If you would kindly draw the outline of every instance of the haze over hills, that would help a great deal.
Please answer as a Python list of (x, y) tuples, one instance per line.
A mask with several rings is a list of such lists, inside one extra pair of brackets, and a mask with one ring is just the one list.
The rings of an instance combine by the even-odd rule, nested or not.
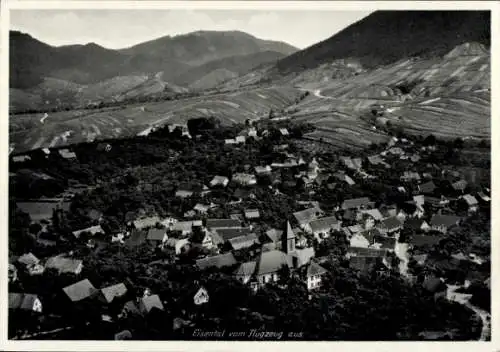
[[(228, 56), (227, 39), (221, 40), (219, 57), (209, 50), (200, 55), (200, 49), (178, 50), (165, 49), (163, 43), (172, 41), (176, 38), (162, 38), (119, 51), (118, 55), (142, 56), (141, 52), (151, 52), (150, 62), (165, 57), (190, 67), (151, 75), (120, 76), (92, 85), (79, 86), (50, 78), (48, 86), (63, 86), (62, 92), (73, 91), (77, 99), (102, 99), (110, 95), (121, 100), (137, 94), (147, 95), (162, 89), (181, 92), (184, 88), (202, 90), (218, 85), (219, 94), (177, 104), (165, 104), (163, 113), (168, 117), (152, 119), (143, 111), (138, 114), (135, 108), (122, 111), (92, 113), (94, 125), (112, 118), (113, 130), (136, 131), (135, 124), (145, 127), (140, 121), (172, 121), (181, 122), (199, 115), (223, 115), (226, 123), (232, 123), (228, 108), (236, 115), (244, 115), (251, 119), (262, 117), (266, 109), (286, 109), (286, 115), (291, 118), (314, 123), (317, 129), (309, 138), (322, 140), (338, 147), (363, 148), (371, 143), (384, 141), (389, 137), (383, 129), (387, 122), (416, 134), (435, 134), (444, 138), (490, 138), (490, 19), (488, 11), (379, 11), (350, 26), (327, 40), (287, 56), (284, 51), (295, 51), (284, 44), (256, 41), (260, 51), (249, 53), (256, 48), (251, 43), (245, 49), (237, 48)], [(20, 131), (20, 127), (28, 125), (31, 130), (39, 124), (26, 121), (39, 115), (30, 115), (15, 127), (19, 137), (30, 135), (28, 143), (21, 141), (25, 150), (55, 139), (65, 129), (44, 127), (45, 133)], [(51, 91), (42, 86), (38, 90), (14, 90), (14, 97), (24, 94), (21, 100), (34, 102), (35, 106), (44, 100), (35, 101), (44, 92)], [(71, 130), (83, 130), (73, 135), (71, 141), (86, 140), (89, 127), (72, 118)], [(205, 32), (195, 32), (193, 41), (205, 48), (211, 48), (213, 37)], [(383, 105), (383, 117), (371, 120), (365, 118), (374, 105)], [(237, 38), (244, 43), (250, 43), (248, 36), (239, 32), (230, 32), (229, 38)], [(295, 103), (295, 98), (305, 91), (312, 93), (305, 100)], [(187, 39), (181, 36), (178, 48), (183, 48)], [(114, 54), (102, 51), (102, 55), (115, 60)], [(242, 87), (255, 94), (239, 94)], [(53, 121), (64, 121), (64, 112)], [(236, 93), (239, 97), (237, 104), (232, 100)], [(99, 67), (95, 72), (103, 72), (105, 68)], [(112, 132), (113, 137), (120, 136), (118, 132)], [(50, 117), (44, 124), (52, 123)], [(108, 137), (104, 132), (99, 137)], [(263, 93), (262, 88), (271, 89)]]

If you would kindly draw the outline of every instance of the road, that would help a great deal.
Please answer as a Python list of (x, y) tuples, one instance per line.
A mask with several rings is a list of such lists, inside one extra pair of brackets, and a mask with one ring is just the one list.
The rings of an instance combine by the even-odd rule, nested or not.
[(408, 268), (409, 256), (407, 250), (408, 252), (408, 244), (406, 243), (401, 243), (397, 242), (396, 245), (395, 249), (395, 253), (400, 260), (399, 267), (400, 274), (404, 277), (408, 277)]
[(459, 303), (472, 310), (481, 319), (482, 323), (482, 329), (479, 341), (489, 341), (491, 338), (491, 324), (490, 320), (491, 318), (490, 313), (479, 308), (473, 305), (469, 301), (472, 295), (463, 294), (454, 292), (461, 286), (447, 285), (448, 289), (447, 294), (447, 298), (452, 301)]

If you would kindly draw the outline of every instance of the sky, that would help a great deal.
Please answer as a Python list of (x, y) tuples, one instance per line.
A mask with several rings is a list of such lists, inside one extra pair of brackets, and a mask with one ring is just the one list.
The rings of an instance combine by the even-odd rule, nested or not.
[(241, 30), (262, 39), (282, 41), (302, 49), (328, 38), (342, 29), (368, 15), (370, 11), (355, 11), (303, 10), (299, 11), (287, 10), (203, 10), (199, 9), (193, 10), (127, 10), (107, 9), (89, 10), (45, 10), (12, 10), (10, 14), (10, 29), (27, 33), (45, 43), (56, 46), (74, 44), (86, 44), (92, 42), (111, 49), (125, 48), (146, 41), (168, 35), (172, 36), (200, 30)]

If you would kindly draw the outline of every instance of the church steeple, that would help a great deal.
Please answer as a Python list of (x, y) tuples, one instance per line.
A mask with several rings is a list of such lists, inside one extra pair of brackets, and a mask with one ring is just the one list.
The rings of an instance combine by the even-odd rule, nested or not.
[(294, 234), (291, 226), (289, 221), (287, 221), (285, 229), (283, 232), (282, 239), (282, 250), (283, 252), (288, 254), (294, 251), (295, 249), (295, 234)]

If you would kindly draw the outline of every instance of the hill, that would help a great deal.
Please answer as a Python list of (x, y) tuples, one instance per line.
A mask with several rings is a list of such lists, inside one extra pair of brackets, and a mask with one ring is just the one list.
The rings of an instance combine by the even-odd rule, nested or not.
[(211, 61), (205, 64), (198, 66), (172, 78), (172, 82), (180, 86), (189, 86), (211, 72), (216, 70), (223, 69), (232, 72), (234, 76), (238, 76), (250, 71), (258, 66), (266, 64), (275, 64), (280, 59), (286, 56), (284, 53), (275, 51), (264, 51), (245, 55), (237, 55)]
[(84, 45), (50, 46), (24, 33), (10, 31), (10, 64), (11, 112), (19, 112), (40, 108), (50, 108), (81, 107), (89, 103), (140, 97), (163, 92), (184, 92), (185, 88), (198, 81), (193, 87), (200, 89), (210, 88), (228, 79), (233, 78), (264, 63), (273, 63), (298, 49), (285, 43), (262, 40), (242, 32), (234, 31), (227, 32), (201, 31), (173, 37), (167, 36), (120, 50), (110, 50), (93, 43)]
[(241, 31), (199, 31), (173, 37), (167, 36), (133, 46), (119, 51), (120, 53), (133, 56), (146, 54), (150, 57), (161, 57), (185, 63), (191, 66), (199, 66), (211, 61), (227, 57), (252, 54), (264, 51), (273, 51), (288, 55), (298, 50), (297, 49), (285, 43), (272, 41), (262, 40)]
[[(233, 56), (253, 54), (265, 51), (275, 51), (285, 56), (297, 50), (293, 47), (283, 43), (262, 40), (242, 32), (198, 32), (172, 37), (168, 36), (140, 44), (127, 49), (119, 50), (107, 49), (93, 43), (82, 45), (74, 45), (55, 47), (46, 44), (26, 34), (15, 31), (10, 31), (10, 87), (21, 89), (30, 88), (42, 82), (43, 78), (48, 77), (69, 81), (80, 84), (90, 84), (114, 77), (135, 75), (152, 74), (162, 72), (166, 81), (182, 72), (210, 61)], [(210, 72), (204, 72), (199, 78)]]
[(352, 58), (357, 58), (365, 68), (373, 68), (395, 62), (402, 59), (419, 56), (430, 57), (442, 56), (457, 46), (466, 42), (477, 42), (490, 46), (490, 13), (486, 11), (377, 11), (327, 39), (301, 51), (295, 53), (279, 61), (276, 66), (276, 70), (282, 75), (316, 67), (321, 64), (339, 59)]
[[(237, 123), (244, 124), (247, 119), (253, 120), (268, 116), (270, 110), (278, 111), (290, 105), (299, 97), (302, 92), (296, 89), (287, 87), (276, 87), (274, 88), (265, 88), (175, 100), (126, 105), (112, 108), (90, 109), (83, 109), (50, 113), (46, 116), (42, 113), (11, 115), (9, 119), (9, 140), (15, 153), (19, 153), (38, 148), (60, 146), (98, 139), (105, 139), (118, 138), (144, 133), (164, 124), (186, 123), (191, 118), (216, 116), (225, 126)], [(143, 89), (149, 89), (153, 84), (148, 82)]]

